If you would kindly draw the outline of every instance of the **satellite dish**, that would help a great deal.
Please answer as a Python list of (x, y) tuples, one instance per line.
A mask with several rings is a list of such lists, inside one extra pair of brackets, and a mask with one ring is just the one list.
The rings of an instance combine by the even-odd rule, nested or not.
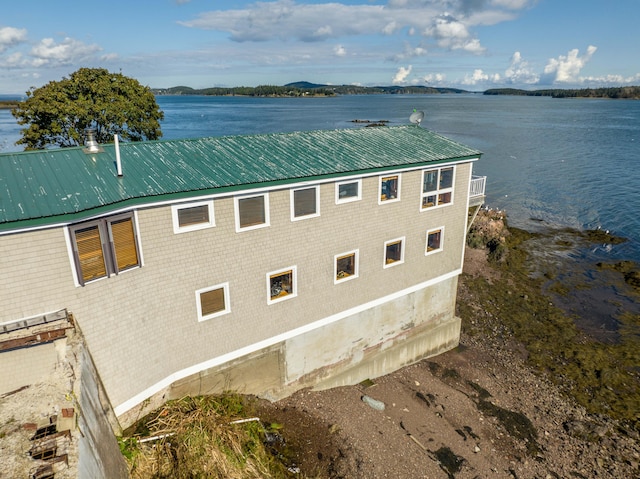
[(423, 120), (425, 115), (424, 111), (418, 111), (414, 110), (409, 119), (410, 122), (419, 126), (422, 121)]

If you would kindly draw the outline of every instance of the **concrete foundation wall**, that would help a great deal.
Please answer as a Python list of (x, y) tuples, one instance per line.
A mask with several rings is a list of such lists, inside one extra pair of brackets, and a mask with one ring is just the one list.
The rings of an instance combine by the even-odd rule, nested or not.
[(454, 314), (457, 275), (440, 282), (365, 310), (246, 355), (177, 380), (136, 407), (118, 417), (124, 428), (170, 399), (176, 399), (189, 395), (214, 394), (232, 391), (277, 400), (305, 387), (321, 389), (357, 383), (365, 379), (378, 377), (425, 358), (439, 354), (458, 346), (461, 322)]
[(107, 479), (125, 479), (129, 477), (128, 470), (124, 458), (121, 453), (114, 432), (114, 428), (117, 424), (113, 412), (101, 386), (99, 378), (90, 355), (83, 344), (78, 353), (81, 380), (79, 386), (78, 402), (80, 407), (77, 426), (81, 433), (78, 438), (78, 478)]

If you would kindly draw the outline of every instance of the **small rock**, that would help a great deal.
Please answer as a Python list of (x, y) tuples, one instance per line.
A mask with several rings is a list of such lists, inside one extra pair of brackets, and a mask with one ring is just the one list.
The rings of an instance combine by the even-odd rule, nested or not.
[(385, 405), (384, 402), (376, 400), (366, 395), (363, 395), (361, 399), (364, 402), (374, 409), (379, 410), (381, 411), (385, 409)]
[(479, 445), (478, 447), (477, 444), (474, 448), (474, 453), (479, 453), (480, 451)]

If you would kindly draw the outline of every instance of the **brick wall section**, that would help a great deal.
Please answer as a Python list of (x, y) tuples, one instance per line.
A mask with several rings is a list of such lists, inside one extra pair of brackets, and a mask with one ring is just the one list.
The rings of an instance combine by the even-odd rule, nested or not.
[[(456, 166), (454, 203), (420, 213), (421, 170), (402, 173), (400, 202), (378, 205), (378, 176), (363, 178), (363, 200), (335, 205), (335, 183), (321, 184), (320, 216), (295, 222), (290, 221), (290, 193), (288, 188), (270, 192), (271, 227), (236, 233), (233, 197), (217, 198), (214, 203), (216, 227), (174, 235), (170, 205), (137, 211), (144, 267), (75, 288), (63, 228), (0, 236), (0, 285), (0, 322), (64, 308), (72, 312), (87, 342), (112, 403), (118, 405), (177, 371), (332, 315), (461, 268), (471, 163)], [(202, 323), (197, 320), (195, 290), (225, 282), (230, 284), (231, 313)], [(298, 274), (298, 297), (267, 306), (266, 273), (296, 265)], [(356, 249), (360, 251), (359, 278), (338, 285), (333, 284), (333, 255)], [(405, 236), (405, 264), (383, 269), (383, 242)], [(426, 230), (445, 226), (444, 251), (425, 257)], [(448, 301), (448, 316), (454, 314)]]

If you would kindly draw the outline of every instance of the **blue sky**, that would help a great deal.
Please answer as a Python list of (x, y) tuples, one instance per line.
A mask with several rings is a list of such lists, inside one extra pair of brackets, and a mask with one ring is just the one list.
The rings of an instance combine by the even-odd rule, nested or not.
[(532, 89), (640, 85), (640, 27), (640, 0), (261, 0), (112, 0), (105, 2), (66, 0), (4, 1), (0, 13), (0, 94), (18, 94), (69, 75), (80, 67), (100, 67), (129, 76), (148, 86), (161, 88), (182, 85), (193, 87), (279, 85), (302, 80), (325, 84), (398, 85), (423, 85), (464, 88), (475, 92), (499, 86)]

